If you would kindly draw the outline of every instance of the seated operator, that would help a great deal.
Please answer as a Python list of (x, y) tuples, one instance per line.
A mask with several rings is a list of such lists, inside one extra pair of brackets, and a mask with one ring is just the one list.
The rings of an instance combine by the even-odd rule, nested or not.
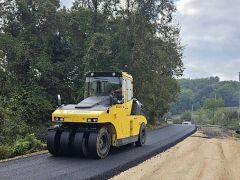
[(111, 91), (111, 95), (114, 96), (112, 97), (116, 99), (118, 103), (121, 103), (122, 101), (122, 96), (123, 98), (122, 94), (122, 90), (120, 87), (119, 89), (113, 90)]

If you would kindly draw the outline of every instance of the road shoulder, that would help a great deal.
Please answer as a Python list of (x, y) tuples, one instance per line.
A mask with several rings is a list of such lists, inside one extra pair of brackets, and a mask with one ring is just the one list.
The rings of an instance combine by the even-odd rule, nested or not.
[(240, 179), (239, 169), (240, 165), (240, 156), (238, 156), (240, 153), (240, 140), (230, 137), (224, 137), (210, 138), (199, 131), (170, 149), (162, 153), (157, 155), (146, 161), (112, 178), (114, 180), (123, 180), (129, 177), (134, 180), (135, 179), (145, 179), (151, 177), (151, 179), (167, 179), (171, 180), (180, 179), (197, 179), (195, 180), (202, 179)]

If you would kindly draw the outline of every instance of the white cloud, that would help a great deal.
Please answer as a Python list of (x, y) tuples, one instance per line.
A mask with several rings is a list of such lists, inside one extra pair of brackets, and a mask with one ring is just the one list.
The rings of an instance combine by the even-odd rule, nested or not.
[(186, 77), (195, 78), (211, 76), (215, 76), (218, 75), (223, 80), (237, 80), (238, 75), (237, 74), (240, 70), (240, 29), (239, 31), (240, 23), (240, 13), (239, 9), (240, 5), (240, 0), (228, 0), (230, 1), (222, 0), (178, 0), (176, 3), (177, 8), (176, 19), (181, 27), (181, 37), (183, 45), (185, 45), (184, 57), (185, 69), (186, 67), (185, 75)]
[(210, 61), (195, 59), (195, 60), (189, 63), (186, 63), (185, 68), (186, 68), (185, 73), (185, 77), (189, 78), (199, 78), (213, 76), (219, 76), (220, 78), (220, 80), (238, 80), (238, 75), (239, 69), (240, 59), (229, 59), (228, 58), (227, 63), (224, 61), (217, 61), (214, 63), (211, 61)]

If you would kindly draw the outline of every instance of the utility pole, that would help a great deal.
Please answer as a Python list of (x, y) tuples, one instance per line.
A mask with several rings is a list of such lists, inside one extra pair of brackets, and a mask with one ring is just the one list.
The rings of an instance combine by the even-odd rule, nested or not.
[[(240, 116), (240, 90), (239, 90), (239, 102), (238, 102), (238, 120), (239, 120), (239, 116)], [(240, 72), (239, 72), (239, 78), (238, 81), (239, 81), (239, 84), (240, 84)], [(240, 85), (239, 85), (240, 86)]]
[(194, 111), (193, 107), (193, 103), (192, 105), (191, 117), (191, 121), (193, 124), (193, 109)]

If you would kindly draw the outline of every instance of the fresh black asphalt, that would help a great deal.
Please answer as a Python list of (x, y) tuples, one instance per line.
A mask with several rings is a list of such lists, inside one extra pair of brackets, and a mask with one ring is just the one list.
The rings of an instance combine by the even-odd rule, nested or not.
[(36, 180), (55, 179), (59, 180), (64, 179), (106, 179), (115, 175), (122, 171), (127, 169), (169, 148), (182, 140), (196, 131), (196, 128), (193, 124), (192, 126), (186, 125), (170, 125), (170, 126), (160, 129), (148, 132), (146, 144), (142, 147), (129, 146), (113, 149), (108, 157), (100, 160), (79, 158), (73, 157), (54, 157), (47, 153), (47, 154), (38, 155), (26, 158), (0, 163), (0, 179), (27, 180)]

